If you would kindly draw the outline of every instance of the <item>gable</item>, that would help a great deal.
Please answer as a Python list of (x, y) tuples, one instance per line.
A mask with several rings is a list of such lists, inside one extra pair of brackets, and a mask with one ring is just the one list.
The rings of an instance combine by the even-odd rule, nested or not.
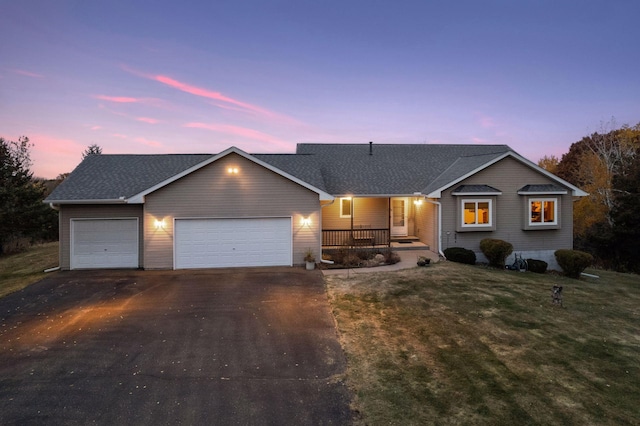
[(289, 180), (311, 191), (316, 192), (319, 196), (320, 200), (334, 200), (333, 196), (275, 167), (259, 159), (254, 157), (235, 147), (231, 147), (223, 152), (208, 159), (144, 191), (131, 197), (129, 203), (143, 203), (145, 196), (178, 180), (196, 171), (222, 159), (232, 154), (239, 156), (279, 175), (284, 178)]
[[(465, 162), (465, 158), (457, 160), (443, 175), (446, 177), (440, 176), (430, 185), (425, 188), (424, 192), (428, 198), (441, 198), (442, 192), (449, 189), (455, 185), (459, 184), (474, 176), (483, 176), (485, 172), (490, 174), (499, 173), (499, 169), (495, 165), (502, 162), (506, 159), (513, 161), (519, 165), (519, 175), (513, 176), (519, 183), (524, 175), (531, 177), (536, 182), (527, 182), (522, 185), (543, 184), (543, 185), (552, 184), (556, 184), (571, 191), (573, 196), (585, 196), (589, 194), (547, 171), (521, 156), (512, 151), (509, 151), (473, 168)], [(503, 177), (503, 182), (510, 178)], [(487, 184), (482, 182), (478, 182), (478, 184)]]

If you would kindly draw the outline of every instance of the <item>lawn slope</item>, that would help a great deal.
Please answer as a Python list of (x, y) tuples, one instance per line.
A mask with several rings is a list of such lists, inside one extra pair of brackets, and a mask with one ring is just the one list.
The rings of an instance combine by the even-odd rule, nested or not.
[[(326, 277), (328, 292), (349, 363), (347, 382), (355, 392), (355, 409), (361, 412), (363, 423), (371, 425), (394, 424), (528, 424), (607, 425), (638, 424), (640, 417), (640, 277), (597, 271), (601, 279), (573, 280), (555, 275), (511, 272), (445, 262), (433, 266), (391, 273), (360, 274), (350, 278), (333, 276)], [(551, 304), (551, 287), (555, 284), (564, 286), (564, 308)]]
[(53, 267), (58, 266), (58, 242), (53, 242), (31, 247), (26, 252), (10, 255), (0, 256), (0, 297), (19, 290), (29, 285), (42, 279), (45, 275), (44, 270)]

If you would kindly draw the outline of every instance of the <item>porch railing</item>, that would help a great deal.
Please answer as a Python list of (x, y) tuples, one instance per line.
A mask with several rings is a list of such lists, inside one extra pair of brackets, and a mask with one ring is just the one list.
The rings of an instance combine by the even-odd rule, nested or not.
[(374, 246), (379, 245), (390, 246), (390, 233), (389, 229), (359, 228), (352, 229), (332, 230), (322, 230), (322, 246)]

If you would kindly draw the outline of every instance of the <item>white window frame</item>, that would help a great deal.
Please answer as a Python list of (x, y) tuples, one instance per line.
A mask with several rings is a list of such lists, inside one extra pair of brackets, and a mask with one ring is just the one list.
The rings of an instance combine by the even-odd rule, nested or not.
[[(488, 198), (476, 198), (472, 199), (466, 198), (461, 200), (460, 209), (461, 227), (466, 228), (486, 228), (493, 227), (493, 200)], [(475, 203), (476, 219), (476, 223), (470, 224), (465, 223), (465, 203)], [(478, 203), (484, 203), (488, 203), (488, 215), (489, 223), (477, 223), (478, 213)]]
[[(535, 227), (540, 226), (558, 226), (558, 207), (559, 199), (556, 197), (546, 197), (544, 198), (529, 198), (527, 211), (528, 217), (528, 222), (529, 226)], [(554, 216), (554, 222), (544, 222), (544, 202), (553, 202)], [(542, 221), (540, 222), (533, 222), (531, 213), (532, 213), (531, 207), (534, 202), (541, 202), (541, 209), (540, 213)]]
[[(353, 198), (351, 197), (341, 197), (339, 200), (339, 208), (340, 218), (351, 218), (352, 214), (353, 206)], [(343, 210), (343, 201), (345, 200), (349, 200), (350, 202), (349, 207), (350, 205), (350, 207), (349, 211), (345, 213)]]

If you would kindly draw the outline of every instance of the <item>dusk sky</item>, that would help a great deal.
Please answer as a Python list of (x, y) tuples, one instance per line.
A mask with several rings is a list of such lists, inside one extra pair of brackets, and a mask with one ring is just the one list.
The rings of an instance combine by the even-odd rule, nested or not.
[(25, 134), (34, 144), (32, 169), (37, 177), (53, 178), (76, 167), (86, 146), (97, 143), (105, 153), (217, 153), (233, 145), (250, 153), (294, 152), (297, 142), (360, 143), (419, 143), (506, 144), (534, 162), (544, 155), (562, 156), (572, 144), (614, 118), (618, 125), (640, 123), (640, 1), (540, 1), (534, 0), (476, 1), (322, 1), (170, 1), (0, 0), (0, 136), (13, 141)]

